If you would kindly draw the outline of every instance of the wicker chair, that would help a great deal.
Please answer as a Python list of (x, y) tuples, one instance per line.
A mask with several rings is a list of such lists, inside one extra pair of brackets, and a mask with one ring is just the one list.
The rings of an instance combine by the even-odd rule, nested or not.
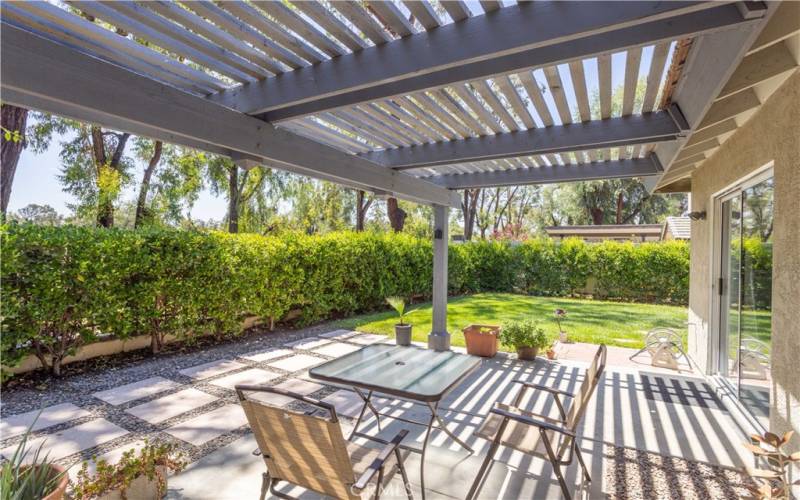
[[(408, 498), (412, 500), (410, 489), (399, 445), (409, 431), (402, 430), (380, 450), (348, 442), (344, 439), (334, 406), (320, 401), (287, 391), (265, 386), (238, 385), (235, 389), (254, 434), (267, 469), (262, 478), (261, 500), (265, 498), (268, 489), (274, 495), (281, 498), (292, 498), (274, 489), (277, 482), (284, 481), (330, 497), (345, 499), (362, 499), (361, 494), (374, 486), (374, 499), (379, 498), (381, 491), (399, 469)], [(304, 413), (275, 407), (258, 401), (256, 393), (270, 393), (289, 397), (324, 410), (328, 413), (327, 418), (312, 413)]]
[[(486, 457), (466, 498), (471, 500), (477, 497), (490, 464), (500, 445), (549, 460), (560, 485), (564, 497), (570, 500), (571, 496), (561, 471), (561, 466), (569, 466), (576, 455), (587, 482), (592, 481), (582, 457), (576, 437), (576, 429), (580, 422), (606, 364), (607, 349), (605, 345), (601, 345), (596, 353), (577, 394), (573, 394), (545, 386), (533, 384), (520, 380), (514, 380), (521, 386), (513, 405), (497, 403), (483, 422), (476, 435), (492, 442)], [(559, 411), (560, 418), (551, 418), (523, 410), (519, 408), (527, 389), (541, 390), (552, 395)], [(559, 396), (572, 398), (572, 403), (567, 412)]]

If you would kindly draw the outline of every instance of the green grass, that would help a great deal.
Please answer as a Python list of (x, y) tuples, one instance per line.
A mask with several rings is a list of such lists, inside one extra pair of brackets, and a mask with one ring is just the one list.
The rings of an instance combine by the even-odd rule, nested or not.
[[(531, 317), (538, 319), (547, 333), (556, 336), (558, 329), (553, 313), (557, 307), (567, 310), (567, 319), (562, 321), (562, 326), (573, 341), (636, 348), (643, 347), (643, 335), (649, 330), (658, 326), (674, 328), (686, 339), (687, 307), (561, 298), (539, 297), (499, 293), (484, 293), (470, 296), (452, 297), (448, 303), (448, 329), (452, 336), (452, 345), (464, 346), (464, 339), (461, 329), (470, 324), (493, 324), (500, 325), (503, 321)], [(392, 310), (347, 318), (336, 322), (337, 327), (393, 336), (397, 316)], [(413, 340), (425, 342), (431, 329), (432, 315), (430, 303), (411, 306), (412, 312), (407, 314), (407, 322), (413, 324)]]

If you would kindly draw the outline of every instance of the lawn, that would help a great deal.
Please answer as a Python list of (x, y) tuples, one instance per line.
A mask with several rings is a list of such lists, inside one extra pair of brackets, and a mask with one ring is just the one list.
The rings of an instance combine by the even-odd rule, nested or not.
[[(568, 332), (570, 339), (578, 342), (599, 343), (624, 347), (641, 348), (644, 333), (657, 326), (672, 328), (681, 333), (685, 341), (687, 333), (687, 307), (613, 302), (592, 300), (529, 296), (499, 293), (483, 293), (469, 296), (451, 297), (448, 303), (448, 329), (452, 336), (452, 345), (464, 346), (464, 338), (461, 332), (462, 328), (470, 324), (500, 324), (504, 321), (532, 317), (539, 320), (547, 333), (556, 336), (558, 329), (553, 313), (557, 307), (567, 310), (567, 319), (562, 321), (562, 327)], [(392, 310), (347, 318), (336, 323), (338, 327), (393, 336), (396, 316)], [(407, 322), (413, 324), (413, 340), (425, 342), (431, 329), (432, 311), (430, 302), (412, 306), (413, 311), (407, 315)]]

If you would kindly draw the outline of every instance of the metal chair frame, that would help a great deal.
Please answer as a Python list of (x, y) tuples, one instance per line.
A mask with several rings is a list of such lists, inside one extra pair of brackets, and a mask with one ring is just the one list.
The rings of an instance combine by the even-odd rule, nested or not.
[[(559, 396), (575, 398), (574, 394), (546, 386), (529, 383), (520, 379), (512, 381), (522, 386), (514, 401), (515, 408), (521, 404), (525, 394), (528, 389), (545, 391), (554, 397), (560, 416), (560, 421), (564, 426), (557, 425), (503, 409), (497, 402), (489, 412), (504, 417), (493, 439), (489, 450), (467, 495), (465, 500), (475, 500), (485, 480), (485, 476), (497, 450), (502, 443), (502, 438), (508, 424), (511, 420), (538, 428), (539, 433), (547, 456), (552, 466), (564, 498), (570, 500), (572, 497), (561, 470), (561, 466), (570, 466), (576, 456), (587, 484), (591, 482), (591, 478), (578, 445), (575, 429), (582, 418), (585, 408), (593, 393), (606, 364), (607, 349), (605, 345), (601, 345), (594, 357), (598, 362), (595, 369), (595, 375), (590, 387), (580, 403), (582, 406), (574, 417), (574, 421), (570, 430), (567, 423), (568, 417), (563, 404)], [(558, 452), (554, 449), (547, 431), (555, 432), (561, 434), (570, 441), (566, 446), (562, 443)]]
[[(368, 487), (373, 478), (377, 475), (375, 491), (373, 498), (379, 500), (384, 476), (384, 470), (387, 460), (394, 454), (406, 491), (408, 500), (413, 500), (413, 496), (408, 486), (409, 482), (400, 449), (400, 444), (410, 431), (403, 429), (388, 442), (383, 442), (384, 446), (373, 461), (351, 486), (353, 491), (362, 492)], [(260, 392), (271, 393), (292, 398), (328, 412), (328, 420), (332, 423), (339, 422), (335, 407), (331, 404), (292, 392), (268, 386), (238, 385), (235, 388), (239, 401), (247, 400), (245, 392)], [(274, 496), (289, 500), (295, 500), (294, 498), (276, 490), (276, 485), (283, 479), (272, 477), (268, 470), (262, 474), (262, 483), (260, 500), (264, 500), (268, 491)], [(257, 449), (259, 455), (266, 459), (271, 457)]]

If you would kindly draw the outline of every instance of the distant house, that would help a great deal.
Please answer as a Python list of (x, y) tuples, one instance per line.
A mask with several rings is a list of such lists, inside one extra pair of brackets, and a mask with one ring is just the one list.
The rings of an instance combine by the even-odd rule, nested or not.
[(691, 240), (691, 224), (690, 226), (691, 219), (688, 217), (674, 217), (667, 217), (662, 229), (661, 238), (663, 240)]
[(646, 224), (636, 225), (628, 224), (626, 225), (587, 225), (565, 226), (553, 226), (545, 228), (546, 233), (553, 239), (563, 239), (573, 237), (579, 238), (589, 242), (596, 242), (608, 240), (642, 242), (649, 241), (660, 241), (662, 233), (662, 224)]
[(587, 242), (597, 242), (607, 240), (641, 242), (669, 240), (690, 240), (691, 229), (689, 217), (667, 217), (665, 224), (589, 225), (563, 226), (552, 226), (544, 228), (546, 232), (552, 239), (579, 238)]

